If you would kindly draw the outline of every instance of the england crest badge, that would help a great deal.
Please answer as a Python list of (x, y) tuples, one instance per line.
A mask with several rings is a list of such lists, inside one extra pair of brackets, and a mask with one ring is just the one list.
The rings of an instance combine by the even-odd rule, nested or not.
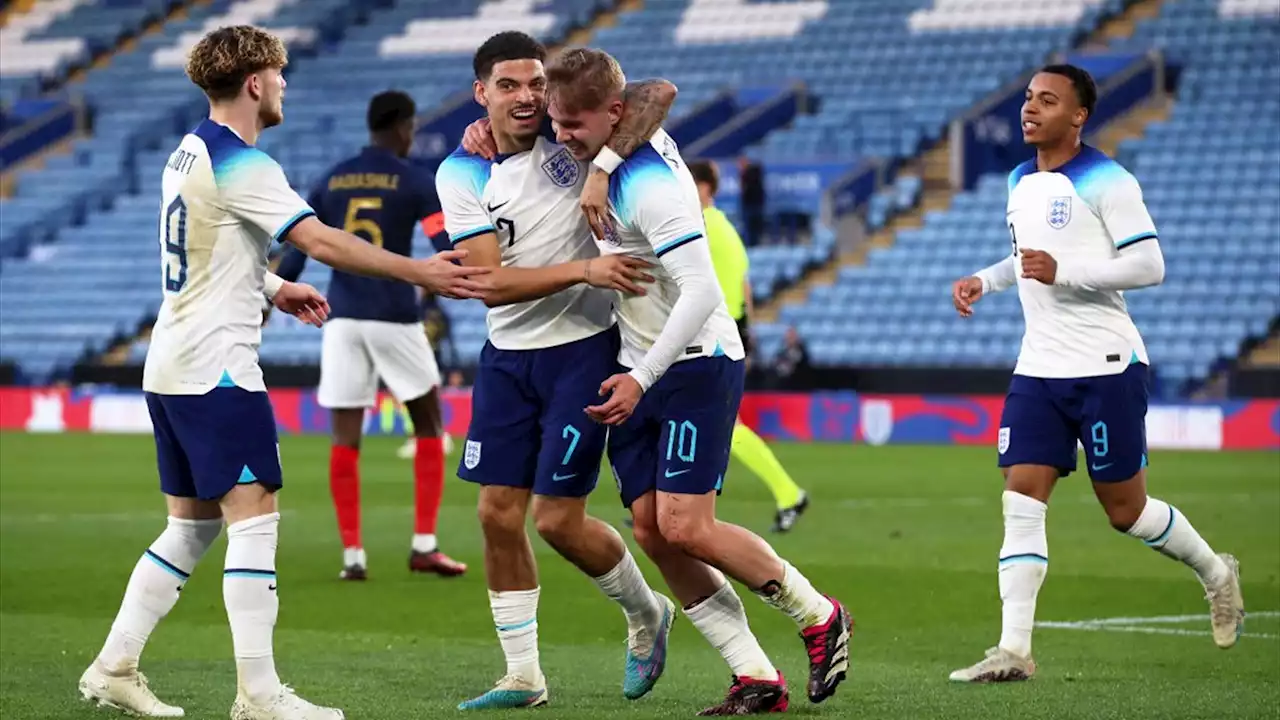
[(541, 165), (548, 176), (557, 186), (566, 188), (574, 186), (578, 181), (580, 174), (579, 164), (572, 156), (567, 149), (562, 149)]
[(893, 407), (891, 401), (884, 399), (870, 399), (861, 401), (860, 412), (860, 422), (863, 439), (870, 445), (883, 445), (890, 440), (894, 428)]
[(464, 465), (468, 470), (475, 469), (478, 465), (481, 458), (481, 442), (475, 441), (467, 440), (465, 444), (464, 457)]
[(1004, 455), (1010, 447), (1011, 431), (1009, 427), (1000, 427), (998, 433), (998, 453)]
[(1063, 229), (1070, 222), (1072, 211), (1072, 198), (1068, 196), (1051, 197), (1048, 202), (1046, 219), (1049, 226), (1056, 230)]

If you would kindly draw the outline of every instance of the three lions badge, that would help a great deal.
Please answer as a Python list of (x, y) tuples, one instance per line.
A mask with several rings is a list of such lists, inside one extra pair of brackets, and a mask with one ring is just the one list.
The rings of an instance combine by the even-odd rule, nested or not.
[(1048, 202), (1046, 217), (1047, 223), (1050, 227), (1056, 230), (1060, 230), (1067, 226), (1070, 221), (1072, 212), (1072, 198), (1068, 196), (1051, 197)]
[(464, 466), (469, 470), (475, 469), (479, 464), (481, 457), (481, 442), (477, 441), (467, 440), (465, 444), (464, 457)]
[(542, 164), (542, 168), (555, 185), (566, 188), (572, 187), (577, 183), (580, 176), (580, 166), (567, 149), (562, 149)]

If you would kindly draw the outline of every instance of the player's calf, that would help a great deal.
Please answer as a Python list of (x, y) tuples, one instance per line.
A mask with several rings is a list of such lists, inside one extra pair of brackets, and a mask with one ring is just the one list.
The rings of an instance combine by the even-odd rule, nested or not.
[(1177, 509), (1158, 499), (1147, 497), (1138, 518), (1126, 530), (1127, 534), (1142, 540), (1149, 547), (1192, 568), (1204, 586), (1209, 606), (1215, 644), (1225, 649), (1234, 645), (1243, 629), (1245, 613), (1239, 581), (1239, 563), (1232, 555), (1216, 553)]
[(96, 661), (105, 673), (124, 674), (136, 669), (144, 645), (158, 623), (177, 603), (181, 590), (198, 563), (221, 532), (222, 519), (196, 520), (170, 516), (165, 529), (139, 559), (130, 577), (120, 609), (105, 643)]
[(616, 531), (609, 525), (586, 514), (586, 502), (584, 498), (539, 496), (535, 498), (533, 510), (535, 528), (540, 536), (563, 557), (591, 577), (599, 577), (616, 567), (627, 553), (625, 545)]
[(800, 630), (810, 660), (809, 697), (812, 702), (821, 702), (832, 695), (847, 675), (849, 665), (848, 650), (853, 624), (849, 613), (835, 600), (818, 592), (803, 574), (775, 554), (770, 546), (753, 533), (734, 525), (717, 521), (714, 517), (714, 495), (683, 495), (676, 501), (659, 492), (659, 527), (665, 540), (694, 557), (704, 561), (750, 587), (769, 605), (791, 617)]

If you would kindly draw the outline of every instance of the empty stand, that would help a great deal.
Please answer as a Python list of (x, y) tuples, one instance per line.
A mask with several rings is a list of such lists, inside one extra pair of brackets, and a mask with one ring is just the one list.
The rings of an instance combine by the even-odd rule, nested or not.
[[(1161, 287), (1131, 292), (1125, 296), (1167, 394), (1184, 390), (1188, 381), (1204, 378), (1220, 360), (1234, 357), (1245, 339), (1263, 335), (1280, 308), (1280, 98), (1259, 88), (1280, 85), (1280, 74), (1273, 62), (1280, 24), (1267, 14), (1240, 15), (1239, 3), (1192, 0), (1169, 4), (1159, 17), (1142, 24), (1125, 48), (1163, 47), (1174, 61), (1185, 63), (1178, 102), (1168, 123), (1151, 125), (1144, 138), (1124, 144), (1119, 157), (1142, 182), (1146, 201), (1160, 231), (1168, 271)], [(778, 351), (786, 325), (798, 327), (816, 363), (824, 365), (1012, 366), (1024, 327), (1015, 291), (983, 298), (972, 321), (960, 322), (949, 302), (949, 283), (1008, 254), (1009, 240), (1002, 218), (1008, 190), (1004, 176), (985, 176), (974, 191), (958, 195), (949, 211), (929, 213), (922, 228), (899, 232), (892, 248), (873, 251), (865, 266), (843, 268), (835, 284), (814, 289), (805, 304), (784, 308), (780, 324), (757, 329), (765, 354)], [(873, 201), (872, 214), (892, 200)]]

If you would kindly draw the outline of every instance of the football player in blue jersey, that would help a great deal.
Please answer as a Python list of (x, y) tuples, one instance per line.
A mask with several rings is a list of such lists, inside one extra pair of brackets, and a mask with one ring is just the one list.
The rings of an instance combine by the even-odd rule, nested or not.
[[(331, 410), (333, 442), (330, 459), (330, 486), (343, 547), (343, 580), (364, 580), (367, 576), (367, 556), (361, 537), (359, 455), (365, 409), (375, 406), (379, 378), (407, 410), (416, 436), (414, 460), (415, 522), (408, 565), (411, 571), (456, 577), (467, 568), (440, 551), (435, 533), (444, 482), (443, 426), (438, 390), (441, 380), (434, 354), (421, 327), (417, 290), (409, 284), (334, 270), (329, 288), (332, 314), (324, 329), (318, 404)], [(414, 139), (416, 105), (405, 92), (386, 91), (373, 97), (368, 106), (369, 145), (356, 155), (335, 165), (314, 190), (309, 200), (321, 221), (338, 227), (398, 255), (413, 256), (413, 239), (420, 221), (439, 218), (440, 208), (430, 172), (406, 160)], [(300, 275), (307, 257), (294, 247), (285, 256), (276, 272), (291, 281)]]

